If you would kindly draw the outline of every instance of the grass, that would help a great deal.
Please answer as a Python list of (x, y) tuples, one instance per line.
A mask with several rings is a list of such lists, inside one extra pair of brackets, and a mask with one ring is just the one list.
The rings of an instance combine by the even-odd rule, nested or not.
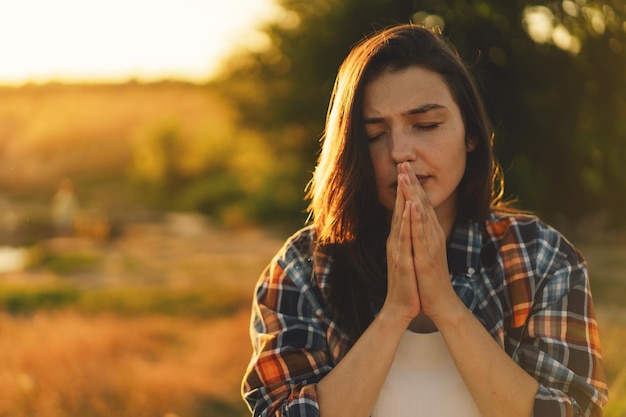
[(53, 256), (47, 256), (40, 261), (40, 266), (49, 270), (58, 275), (67, 275), (81, 272), (94, 270), (99, 267), (102, 260), (99, 256), (84, 252), (71, 252)]
[(275, 239), (257, 231), (231, 231), (214, 227), (204, 219), (188, 215), (168, 215), (155, 222), (127, 225), (114, 240), (96, 241), (82, 238), (46, 240), (33, 246), (32, 266), (22, 273), (0, 275), (0, 416), (95, 417), (155, 416), (160, 417), (241, 417), (250, 415), (239, 395), (239, 385), (251, 352), (248, 331), (250, 297), (256, 277), (285, 238)]
[(622, 308), (626, 307), (624, 303), (624, 296), (626, 292), (626, 242), (601, 241), (599, 242), (583, 244), (580, 247), (588, 263), (591, 288), (595, 299), (599, 305), (606, 307), (615, 307)]
[[(0, 295), (0, 416), (93, 417), (159, 416), (164, 417), (244, 417), (250, 415), (239, 395), (240, 382), (251, 353), (248, 330), (250, 296), (256, 277), (285, 238), (273, 238), (251, 231), (236, 231), (213, 228), (194, 217), (173, 216), (168, 224), (148, 224), (129, 227), (117, 240), (100, 243), (65, 240), (48, 242), (39, 246), (36, 265), (19, 277), (3, 276)], [(579, 247), (588, 259), (611, 398), (605, 410), (604, 417), (624, 417), (626, 413), (626, 364), (622, 349), (626, 342), (626, 311), (623, 304), (626, 243), (593, 242)]]
[(249, 303), (249, 297), (240, 291), (220, 287), (184, 289), (150, 288), (112, 288), (84, 290), (68, 285), (39, 285), (35, 286), (13, 285), (2, 285), (0, 289), (0, 310), (15, 315), (33, 314), (42, 311), (51, 311), (71, 310), (78, 313), (89, 314), (108, 312), (122, 316), (135, 316), (149, 314), (203, 318), (207, 319), (231, 315)]
[(609, 402), (605, 410), (604, 417), (622, 417), (626, 416), (626, 362), (623, 354), (626, 343), (626, 317), (624, 314), (624, 310), (612, 308), (613, 309), (601, 309), (598, 314), (599, 326), (604, 361), (609, 389)]
[[(69, 311), (37, 312), (30, 316), (0, 315), (0, 328), (4, 337), (0, 339), (0, 357), (2, 361), (0, 376), (0, 415), (21, 416), (43, 415), (52, 417), (79, 416), (118, 417), (133, 416), (194, 416), (243, 417), (249, 414), (238, 396), (239, 382), (250, 353), (247, 331), (248, 311), (243, 309), (234, 315), (207, 320), (189, 317), (146, 314), (134, 316), (122, 316), (106, 313), (87, 315)], [(604, 354), (611, 390), (611, 401), (605, 412), (605, 417), (624, 417), (625, 407), (626, 370), (622, 352), (626, 337), (626, 324), (610, 313), (600, 315)]]
[(591, 287), (596, 308), (603, 356), (609, 389), (609, 401), (604, 413), (604, 417), (626, 417), (626, 361), (623, 354), (624, 347), (626, 343), (626, 306), (623, 301), (626, 290), (626, 242), (623, 237), (613, 237), (584, 242), (577, 245), (583, 254), (588, 263)]
[(248, 312), (241, 312), (231, 317), (209, 320), (149, 315), (126, 317), (104, 314), (86, 316), (72, 312), (41, 312), (27, 318), (0, 314), (0, 328), (4, 337), (0, 338), (0, 415), (20, 417), (33, 416), (59, 417), (72, 416), (117, 417), (156, 416), (173, 417), (178, 416), (235, 417), (248, 414), (237, 394), (238, 381), (244, 370), (250, 344), (242, 342), (246, 336)]
[[(251, 352), (247, 336), (248, 310), (244, 308), (232, 315), (203, 319), (183, 315), (171, 316), (148, 313), (128, 316), (109, 313), (85, 314), (73, 311), (39, 311), (27, 316), (0, 314), (0, 391), (0, 415), (21, 417), (40, 415), (55, 417), (83, 416), (106, 417), (146, 416), (181, 417), (243, 417), (249, 415), (238, 395), (240, 379)], [(623, 357), (623, 347), (626, 342), (626, 321), (617, 311), (601, 310), (599, 316), (605, 363), (611, 391), (611, 400), (605, 411), (605, 417), (623, 417), (626, 410), (626, 367)]]
[(11, 314), (19, 314), (32, 313), (36, 311), (44, 311), (64, 307), (71, 304), (75, 304), (80, 299), (80, 295), (77, 290), (72, 288), (54, 287), (33, 288), (20, 286), (18, 287), (8, 287), (0, 288), (0, 308), (5, 311)]

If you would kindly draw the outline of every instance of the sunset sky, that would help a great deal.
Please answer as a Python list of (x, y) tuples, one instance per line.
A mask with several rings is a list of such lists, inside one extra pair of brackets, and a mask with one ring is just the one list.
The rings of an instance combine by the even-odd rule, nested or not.
[(236, 46), (256, 47), (265, 40), (254, 28), (275, 16), (277, 12), (272, 0), (6, 0), (0, 0), (0, 84), (21, 84), (27, 82), (68, 81), (122, 81), (133, 77), (144, 81), (167, 78), (188, 79), (194, 81), (205, 81), (217, 68), (220, 60)]

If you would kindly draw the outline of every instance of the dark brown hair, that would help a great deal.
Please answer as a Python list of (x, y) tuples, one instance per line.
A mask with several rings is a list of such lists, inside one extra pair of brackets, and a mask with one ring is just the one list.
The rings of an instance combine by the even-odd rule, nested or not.
[(363, 118), (363, 92), (366, 85), (385, 71), (397, 71), (413, 66), (425, 68), (442, 76), (461, 112), (467, 139), (475, 145), (475, 149), (467, 154), (466, 169), (458, 189), (458, 215), (482, 222), (491, 208), (499, 205), (503, 187), (503, 183), (499, 168), (494, 160), (492, 148), (492, 130), (482, 99), (466, 66), (456, 51), (443, 37), (440, 32), (415, 25), (401, 25), (384, 30), (366, 38), (354, 47), (341, 65), (335, 83), (327, 115), (326, 128), (318, 162), (307, 196), (310, 200), (309, 212), (316, 230), (320, 247), (334, 257), (330, 276), (329, 307), (335, 319), (348, 334), (355, 337), (361, 334), (373, 319), (374, 312), (382, 305), (386, 292), (385, 244), (388, 228), (385, 212), (378, 200)]

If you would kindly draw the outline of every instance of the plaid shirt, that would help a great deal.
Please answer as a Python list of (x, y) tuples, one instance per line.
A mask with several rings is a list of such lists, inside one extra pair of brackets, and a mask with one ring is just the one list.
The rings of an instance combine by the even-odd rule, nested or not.
[[(490, 214), (482, 233), (479, 223), (458, 219), (448, 243), (448, 263), (452, 284), (457, 294), (509, 356), (540, 383), (534, 404), (533, 417), (600, 416), (608, 395), (586, 266), (577, 250), (556, 231), (533, 217)], [(251, 337), (254, 351), (243, 381), (243, 395), (255, 416), (319, 416), (315, 385), (345, 356), (351, 343), (324, 308), (332, 259), (315, 250), (315, 230), (308, 226), (290, 238), (263, 273), (257, 285), (252, 308)]]

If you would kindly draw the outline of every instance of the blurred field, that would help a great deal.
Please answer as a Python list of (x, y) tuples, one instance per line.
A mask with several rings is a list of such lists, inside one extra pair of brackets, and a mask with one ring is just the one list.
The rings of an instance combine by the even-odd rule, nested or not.
[[(229, 231), (213, 225), (204, 217), (191, 214), (173, 214), (156, 221), (129, 225), (117, 239), (108, 241), (80, 238), (56, 238), (45, 240), (32, 247), (32, 266), (25, 271), (0, 273), (0, 302), (4, 312), (0, 316), (0, 415), (61, 417), (78, 416), (212, 416), (242, 416), (248, 413), (239, 395), (239, 384), (251, 351), (248, 335), (249, 305), (253, 286), (260, 272), (282, 243), (284, 237), (258, 230)], [(91, 259), (81, 263), (75, 259)]]
[(0, 87), (0, 231), (6, 213), (12, 213), (19, 225), (30, 228), (18, 233), (29, 235), (32, 229), (44, 227), (47, 214), (29, 207), (29, 225), (20, 211), (14, 207), (17, 200), (19, 206), (48, 203), (62, 180), (72, 179), (82, 203), (90, 207), (94, 216), (106, 215), (110, 221), (126, 221), (130, 206), (149, 206), (162, 210), (201, 211), (226, 224), (238, 225), (271, 220), (293, 221), (301, 209), (303, 182), (295, 183), (288, 173), (298, 166), (288, 152), (278, 153), (266, 144), (259, 133), (246, 128), (245, 118), (212, 86), (166, 81), (148, 84), (134, 83), (103, 85), (26, 85), (18, 88)]
[[(180, 83), (130, 84), (108, 86), (72, 86), (58, 85), (0, 88), (0, 388), (0, 416), (93, 417), (242, 417), (249, 414), (239, 395), (239, 384), (251, 351), (248, 335), (249, 302), (256, 278), (294, 227), (266, 229), (251, 226), (277, 219), (299, 224), (293, 200), (301, 204), (302, 185), (284, 173), (295, 168), (288, 154), (275, 155), (230, 107), (207, 88)], [(622, 353), (626, 340), (626, 238), (599, 233), (576, 242), (589, 262), (612, 398), (604, 415), (611, 417), (626, 417), (626, 364)], [(51, 202), (58, 185), (65, 177), (74, 180), (78, 205), (74, 234), (61, 236), (50, 221)]]
[[(284, 234), (259, 230), (229, 230), (216, 226), (204, 217), (194, 214), (171, 214), (154, 221), (130, 224), (117, 239), (102, 241), (79, 238), (52, 238), (33, 246), (32, 266), (25, 271), (0, 274), (2, 313), (0, 317), (0, 415), (61, 417), (84, 416), (242, 417), (249, 414), (239, 396), (240, 379), (249, 358), (248, 322), (251, 291), (259, 273), (284, 240)], [(611, 401), (605, 415), (609, 417), (624, 417), (626, 410), (626, 364), (623, 358), (623, 346), (626, 342), (626, 311), (622, 306), (625, 245), (583, 246), (592, 269), (604, 353), (611, 390)], [(75, 259), (91, 259), (80, 264)]]
[(626, 360), (624, 356), (624, 347), (626, 343), (626, 242), (625, 236), (613, 235), (608, 234), (591, 242), (576, 243), (588, 262), (591, 286), (593, 292), (599, 325), (600, 336), (609, 387), (609, 402), (604, 415), (608, 417), (626, 417)]
[[(128, 174), (136, 153), (146, 152), (151, 140), (159, 140), (150, 135), (164, 129), (180, 129), (181, 141), (187, 139), (180, 146), (190, 146), (191, 137), (198, 135), (210, 136), (209, 129), (220, 135), (235, 115), (215, 95), (202, 88), (190, 84), (164, 82), (153, 84), (130, 83), (115, 85), (75, 85), (53, 84), (40, 86), (28, 85), (17, 88), (0, 87), (0, 187), (10, 190), (40, 190), (54, 186), (66, 176), (85, 175), (109, 178)], [(201, 163), (205, 161), (188, 161), (188, 170), (199, 169), (194, 163)], [(206, 152), (198, 152), (198, 159), (206, 156)], [(147, 176), (159, 173), (144, 172)], [(206, 139), (205, 146), (211, 146)]]
[(114, 314), (87, 316), (71, 312), (39, 313), (29, 317), (0, 316), (2, 368), (0, 375), (0, 414), (8, 416), (207, 416), (234, 416), (243, 415), (241, 402), (238, 398), (237, 388), (249, 348), (245, 342), (248, 316), (243, 310), (234, 316), (206, 321), (182, 317), (166, 317), (148, 314), (136, 317), (120, 317)]

